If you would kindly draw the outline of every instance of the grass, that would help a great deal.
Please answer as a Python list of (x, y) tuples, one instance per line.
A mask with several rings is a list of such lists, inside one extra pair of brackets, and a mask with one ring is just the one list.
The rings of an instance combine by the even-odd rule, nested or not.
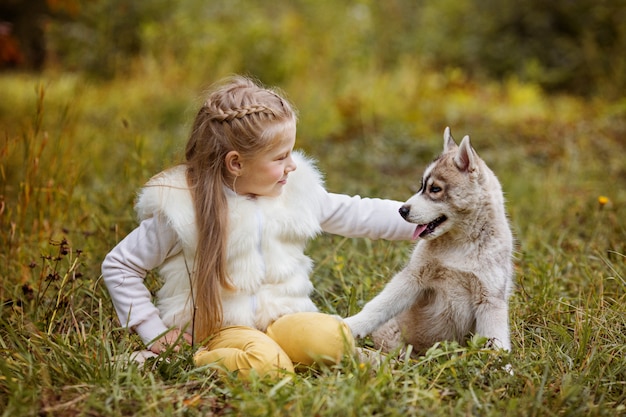
[[(626, 413), (626, 228), (625, 103), (545, 95), (535, 87), (517, 82), (477, 84), (456, 71), (434, 73), (408, 61), (387, 72), (373, 71), (343, 76), (348, 81), (337, 91), (321, 82), (302, 83), (295, 77), (281, 85), (300, 110), (299, 146), (318, 159), (331, 191), (407, 200), (424, 167), (441, 149), (443, 128), (449, 124), (458, 139), (468, 132), (476, 149), (499, 176), (507, 197), (511, 223), (517, 238), (517, 289), (511, 300), (512, 354), (483, 350), (480, 338), (464, 346), (442, 342), (417, 360), (386, 361), (377, 369), (350, 357), (334, 368), (305, 370), (290, 380), (275, 382), (221, 378), (191, 365), (191, 349), (164, 355), (169, 361), (151, 361), (143, 368), (112, 359), (140, 347), (138, 339), (120, 328), (100, 277), (99, 264), (110, 248), (135, 226), (131, 203), (139, 185), (179, 157), (202, 85), (210, 80), (178, 78), (177, 73), (142, 72), (105, 83), (93, 83), (75, 75), (51, 72), (38, 77), (8, 73), (0, 76), (0, 87), (11, 99), (0, 102), (1, 227), (0, 410), (3, 416), (177, 416), (218, 415), (361, 416), (365, 415), (612, 416)], [(411, 243), (357, 240), (321, 235), (307, 249), (316, 262), (314, 299), (322, 311), (344, 315), (352, 314), (377, 293), (409, 257)], [(513, 366), (513, 375), (502, 369), (505, 364)]]

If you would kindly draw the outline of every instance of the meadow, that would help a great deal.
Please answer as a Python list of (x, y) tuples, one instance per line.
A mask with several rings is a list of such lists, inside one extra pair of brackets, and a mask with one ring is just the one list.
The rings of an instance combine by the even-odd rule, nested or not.
[[(146, 55), (134, 59), (122, 75), (100, 80), (56, 66), (40, 74), (0, 73), (0, 131), (0, 248), (0, 411), (3, 416), (194, 416), (218, 415), (265, 416), (448, 416), (452, 415), (511, 416), (618, 416), (626, 412), (626, 100), (545, 93), (537, 84), (511, 77), (498, 81), (473, 77), (457, 67), (434, 67), (408, 57), (385, 67), (358, 57), (336, 62), (340, 49), (320, 54), (316, 64), (296, 48), (301, 38), (282, 45), (292, 52), (281, 73), (254, 71), (254, 65), (237, 61), (249, 51), (242, 51), (211, 69), (195, 51), (193, 61), (177, 61), (172, 45), (162, 44), (172, 54)], [(336, 367), (303, 370), (290, 379), (246, 381), (216, 375), (209, 369), (192, 366), (192, 348), (166, 353), (142, 367), (113, 359), (142, 347), (138, 338), (120, 327), (100, 275), (100, 261), (118, 241), (137, 225), (132, 206), (137, 189), (156, 172), (180, 160), (192, 118), (206, 87), (226, 74), (242, 71), (281, 88), (299, 110), (298, 147), (318, 160), (329, 191), (406, 200), (415, 189), (425, 166), (441, 151), (443, 130), (448, 125), (457, 139), (468, 133), (476, 150), (497, 174), (505, 191), (510, 222), (516, 237), (516, 289), (509, 303), (513, 350), (509, 354), (483, 348), (483, 339), (476, 337), (466, 345), (442, 342), (417, 359), (385, 360), (378, 367), (349, 356)], [(316, 264), (312, 279), (315, 285), (314, 300), (323, 312), (346, 316), (357, 312), (407, 261), (412, 243), (360, 240), (321, 235), (306, 249)], [(158, 288), (158, 275), (149, 274), (150, 289)], [(358, 344), (369, 347), (367, 338)]]

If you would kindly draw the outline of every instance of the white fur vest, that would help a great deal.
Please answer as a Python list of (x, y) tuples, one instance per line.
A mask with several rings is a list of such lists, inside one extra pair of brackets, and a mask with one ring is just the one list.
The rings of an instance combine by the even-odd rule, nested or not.
[[(250, 197), (237, 195), (226, 187), (229, 217), (229, 231), (227, 251), (227, 270), (235, 291), (221, 290), (223, 326), (242, 325), (264, 330), (272, 322), (283, 315), (295, 312), (318, 310), (308, 296), (313, 288), (309, 278), (313, 262), (303, 253), (307, 240), (320, 232), (320, 193), (325, 193), (321, 176), (311, 161), (298, 152), (293, 153), (298, 168), (291, 173), (281, 195), (277, 197)], [(191, 323), (193, 308), (190, 273), (193, 269), (197, 243), (197, 231), (191, 195), (186, 181), (185, 166), (181, 165), (165, 171), (151, 179), (141, 191), (135, 208), (140, 220), (157, 215), (165, 216), (169, 224), (176, 232), (183, 250), (165, 260), (158, 270), (164, 284), (157, 294), (157, 306), (165, 325), (182, 328)], [(193, 294), (199, 298), (203, 294)]]

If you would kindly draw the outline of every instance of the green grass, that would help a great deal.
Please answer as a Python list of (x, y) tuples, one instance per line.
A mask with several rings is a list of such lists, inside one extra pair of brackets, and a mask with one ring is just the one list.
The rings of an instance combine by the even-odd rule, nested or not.
[[(181, 70), (142, 72), (105, 83), (93, 83), (75, 75), (51, 72), (38, 77), (2, 74), (0, 88), (10, 99), (0, 102), (0, 202), (0, 273), (2, 277), (0, 327), (0, 410), (3, 416), (184, 416), (207, 415), (363, 416), (367, 415), (612, 416), (626, 413), (626, 224), (625, 103), (543, 95), (536, 87), (517, 82), (476, 84), (455, 70), (435, 74), (407, 61), (391, 70), (341, 74), (348, 81), (335, 90), (332, 82), (287, 78), (281, 86), (300, 110), (298, 146), (318, 159), (330, 191), (407, 200), (425, 165), (441, 150), (443, 128), (449, 124), (457, 138), (470, 133), (475, 148), (501, 178), (516, 239), (517, 288), (511, 300), (512, 354), (506, 355), (482, 349), (479, 338), (466, 346), (441, 343), (419, 359), (384, 363), (378, 370), (349, 357), (337, 367), (305, 371), (278, 383), (220, 378), (191, 364), (191, 350), (166, 355), (170, 362), (152, 361), (145, 368), (113, 361), (113, 357), (140, 348), (139, 340), (120, 328), (100, 277), (99, 264), (107, 252), (135, 226), (131, 203), (138, 187), (156, 172), (178, 159), (202, 88), (212, 80), (180, 77)], [(359, 310), (408, 259), (411, 243), (356, 240), (324, 235), (312, 242), (307, 252), (316, 260), (314, 299), (322, 311), (346, 316)], [(501, 369), (511, 363), (513, 375)]]

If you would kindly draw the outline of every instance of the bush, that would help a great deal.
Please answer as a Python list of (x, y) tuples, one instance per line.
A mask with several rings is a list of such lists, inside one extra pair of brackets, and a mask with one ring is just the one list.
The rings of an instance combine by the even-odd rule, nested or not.
[(420, 29), (416, 34), (420, 40), (419, 47), (434, 65), (450, 65), (463, 67), (471, 72), (501, 78), (515, 76), (525, 81), (538, 83), (548, 90), (569, 92), (586, 95), (597, 94), (615, 95), (626, 86), (626, 58), (623, 53), (626, 48), (626, 29), (623, 24), (626, 14), (626, 2), (622, 0), (585, 0), (579, 1), (557, 0), (549, 2), (538, 0), (519, 2), (508, 0), (448, 0), (435, 2), (424, 0), (417, 25)]
[(294, 73), (310, 76), (346, 67), (365, 72), (372, 68), (391, 68), (406, 59), (424, 60), (435, 68), (458, 67), (470, 74), (500, 79), (515, 78), (538, 84), (550, 91), (566, 91), (584, 95), (601, 94), (614, 95), (626, 86), (626, 29), (622, 23), (626, 18), (626, 0), (567, 0), (518, 2), (511, 0), (454, 0), (336, 1), (278, 0), (270, 4), (260, 1), (206, 2), (202, 1), (138, 3), (134, 5), (118, 0), (99, 0), (83, 4), (72, 13), (52, 21), (48, 31), (50, 51), (65, 65), (102, 77), (111, 77), (115, 72), (126, 71), (135, 55), (149, 56), (161, 63), (169, 61), (185, 62), (189, 69), (220, 74), (226, 69), (253, 74), (270, 84), (278, 84)]

